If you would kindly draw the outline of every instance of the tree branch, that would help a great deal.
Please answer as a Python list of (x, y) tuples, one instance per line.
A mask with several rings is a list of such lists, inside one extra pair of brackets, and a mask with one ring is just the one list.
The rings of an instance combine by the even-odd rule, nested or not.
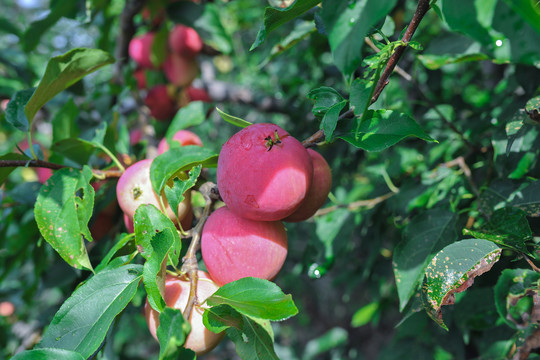
[[(0, 160), (0, 167), (26, 167), (43, 168), (47, 168), (57, 170), (64, 168), (73, 168), (73, 167), (41, 160), (30, 159), (28, 160)], [(92, 171), (97, 177), (102, 179), (107, 178), (117, 178), (122, 175), (123, 171), (115, 169), (107, 170), (99, 170), (93, 169)], [(74, 169), (80, 170), (78, 167)]]

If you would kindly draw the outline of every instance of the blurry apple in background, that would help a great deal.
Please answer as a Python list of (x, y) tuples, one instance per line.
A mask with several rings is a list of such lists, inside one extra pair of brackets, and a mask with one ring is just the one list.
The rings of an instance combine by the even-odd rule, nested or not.
[(182, 25), (176, 25), (170, 33), (168, 39), (169, 47), (173, 53), (187, 57), (194, 57), (201, 51), (203, 47), (203, 43), (199, 35), (193, 28)]
[(135, 37), (130, 41), (129, 48), (129, 54), (132, 59), (141, 67), (146, 68), (155, 68), (155, 67), (151, 60), (150, 56), (155, 36), (155, 33), (151, 32)]
[(146, 81), (146, 76), (145, 69), (140, 67), (138, 67), (138, 68), (134, 70), (133, 75), (135, 77), (138, 89), (146, 89), (147, 84)]
[(189, 85), (198, 75), (199, 70), (197, 62), (194, 59), (185, 57), (177, 54), (169, 54), (164, 63), (163, 66), (164, 71), (167, 78), (171, 83), (177, 86), (182, 87)]
[(205, 89), (197, 88), (190, 86), (186, 88), (186, 90), (189, 101), (195, 101), (212, 102), (212, 100), (209, 95), (207, 91)]
[(149, 108), (151, 114), (155, 119), (160, 120), (168, 120), (174, 116), (178, 108), (176, 104), (175, 100), (171, 95), (167, 86), (162, 84), (155, 86), (149, 90), (144, 100), (145, 105)]
[[(172, 141), (177, 141), (181, 146), (192, 145), (203, 146), (202, 140), (194, 133), (188, 130), (181, 130), (176, 133), (172, 136)], [(158, 146), (158, 154), (161, 154), (165, 152), (169, 149), (169, 145), (164, 137), (160, 142)]]

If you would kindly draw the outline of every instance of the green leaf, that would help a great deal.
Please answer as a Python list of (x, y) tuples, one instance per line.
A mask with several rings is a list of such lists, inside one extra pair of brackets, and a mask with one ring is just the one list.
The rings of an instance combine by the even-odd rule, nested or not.
[(96, 266), (95, 271), (96, 273), (101, 271), (108, 267), (109, 264), (113, 258), (115, 254), (119, 252), (123, 248), (131, 241), (134, 240), (134, 234), (128, 234), (122, 233), (120, 238), (108, 252), (103, 258), (98, 266)]
[[(0, 156), (0, 160), (23, 160), (30, 161), (31, 159), (25, 155), (17, 153), (11, 153)], [(15, 167), (0, 167), (0, 185), (2, 185), (6, 180), (11, 172), (17, 168)]]
[(6, 121), (19, 130), (25, 132), (29, 131), (29, 122), (27, 117), (24, 111), (24, 109), (29, 100), (32, 96), (35, 90), (36, 89), (26, 89), (17, 92), (12, 96), (7, 106), (5, 111)]
[(87, 164), (89, 160), (91, 155), (95, 152), (96, 145), (89, 141), (78, 138), (66, 138), (54, 143), (51, 147), (51, 151), (64, 156), (69, 159), (77, 163), (82, 165)]
[(540, 217), (540, 180), (529, 183), (519, 184), (509, 181), (496, 181), (491, 184), (489, 188), (484, 189), (481, 195), (479, 204), (482, 211), (490, 214), (495, 210), (508, 206), (516, 207), (524, 211), (529, 217)]
[(41, 349), (29, 350), (19, 353), (10, 359), (15, 360), (55, 360), (59, 359), (66, 360), (86, 360), (80, 353), (72, 351), (62, 349), (48, 348)]
[(64, 54), (53, 58), (48, 63), (45, 72), (37, 88), (25, 107), (25, 114), (31, 124), (35, 115), (40, 108), (59, 93), (75, 83), (85, 76), (106, 65), (114, 62), (114, 58), (108, 53), (98, 49), (77, 48), (71, 50)]
[(160, 155), (153, 160), (150, 171), (150, 176), (152, 187), (157, 194), (160, 194), (169, 179), (170, 179), (178, 172), (186, 170), (198, 165), (205, 167), (212, 167), (217, 165), (217, 161), (218, 155), (208, 149), (193, 145), (189, 145), (176, 148), (172, 148), (168, 151)]
[(508, 247), (517, 251), (530, 255), (526, 245), (526, 241), (532, 240), (532, 232), (526, 217), (526, 213), (518, 208), (508, 207), (496, 210), (492, 215), (485, 227), (477, 231), (464, 228), (462, 234), (472, 236), (478, 239), (485, 239), (493, 242), (498, 245)]
[(165, 282), (167, 259), (168, 254), (175, 251), (175, 240), (177, 240), (178, 236), (175, 237), (170, 229), (166, 228), (163, 231), (154, 233), (150, 242), (152, 249), (151, 253), (144, 265), (143, 280), (148, 297), (147, 298), (151, 307), (159, 312), (163, 311), (166, 305), (164, 300), (165, 290)]
[(442, 318), (442, 306), (454, 304), (455, 298), (455, 294), (464, 291), (473, 284), (474, 278), (490, 270), (493, 265), (499, 260), (502, 250), (490, 241), (478, 239), (469, 239), (456, 242), (447, 246), (439, 252), (430, 262), (426, 269), (424, 281), (422, 289), (422, 297), (424, 305), (429, 316), (443, 328), (448, 330)]
[(330, 108), (336, 104), (341, 103), (345, 100), (341, 94), (336, 90), (330, 87), (323, 86), (312, 90), (307, 94), (307, 98), (315, 102), (313, 107), (312, 112), (316, 117), (323, 117)]
[(292, 48), (301, 41), (308, 38), (311, 35), (316, 32), (316, 27), (314, 21), (303, 21), (296, 24), (294, 29), (289, 35), (278, 44), (273, 47), (268, 58), (267, 58), (259, 65), (262, 67), (281, 54), (288, 50)]
[(51, 347), (75, 351), (82, 354), (84, 358), (89, 358), (99, 348), (116, 316), (128, 305), (135, 294), (142, 275), (142, 266), (133, 264), (110, 270), (102, 271), (91, 278), (75, 290), (71, 297), (66, 300), (54, 317), (36, 348), (47, 348)]
[(520, 300), (530, 297), (538, 297), (538, 282), (540, 279), (540, 274), (534, 271), (526, 269), (504, 269), (494, 288), (495, 296), (495, 305), (500, 317), (512, 328), (517, 330), (522, 329), (533, 324), (527, 323), (527, 319), (530, 319), (530, 313), (525, 316), (517, 314), (519, 316), (513, 316), (513, 311), (517, 306)]
[(372, 302), (362, 307), (355, 312), (352, 318), (351, 323), (351, 327), (360, 327), (365, 325), (371, 322), (375, 317), (379, 311), (380, 307), (378, 302)]
[(252, 125), (252, 123), (240, 118), (227, 114), (218, 108), (216, 106), (216, 109), (220, 116), (227, 122), (231, 124), (239, 127), (244, 128), (250, 125)]
[(206, 103), (201, 101), (197, 101), (193, 102), (190, 102), (187, 106), (183, 107), (177, 112), (167, 130), (165, 138), (169, 140), (180, 130), (185, 129), (189, 127), (196, 126), (204, 122), (205, 118), (210, 106)]
[(155, 234), (169, 229), (169, 232), (173, 238), (172, 247), (169, 252), (168, 256), (172, 265), (176, 266), (180, 255), (181, 245), (181, 241), (173, 222), (157, 208), (151, 204), (143, 204), (138, 207), (134, 215), (134, 228), (136, 244), (141, 255), (148, 260), (153, 256), (154, 248), (153, 239)]
[(22, 36), (21, 35), (21, 32), (18, 27), (14, 24), (8, 19), (4, 17), (0, 17), (0, 32), (13, 34), (14, 35), (18, 37)]
[(167, 201), (172, 209), (177, 209), (180, 204), (184, 199), (184, 193), (190, 189), (195, 185), (198, 178), (200, 174), (202, 169), (201, 165), (196, 165), (189, 173), (189, 178), (185, 180), (182, 180), (178, 178), (173, 179), (173, 183), (172, 186), (167, 185), (164, 187), (164, 191)]
[(338, 347), (343, 346), (347, 344), (348, 338), (348, 334), (346, 330), (340, 327), (334, 327), (326, 332), (322, 335), (316, 338), (309, 341), (306, 345), (302, 360), (308, 360), (320, 358), (321, 357), (317, 357), (322, 354)]
[(445, 54), (441, 55), (429, 54), (421, 54), (417, 56), (423, 65), (430, 70), (437, 70), (445, 65), (452, 64), (467, 62), (477, 62), (490, 59), (487, 55), (480, 53), (473, 53), (469, 54)]
[(227, 336), (235, 343), (237, 353), (241, 359), (248, 360), (256, 360), (279, 359), (276, 354), (274, 348), (273, 332), (268, 320), (255, 319), (239, 312), (229, 305), (223, 304), (206, 310), (203, 315), (203, 324), (210, 330), (216, 333), (226, 331)]
[[(157, 329), (157, 335), (160, 347), (159, 359), (171, 358), (171, 356), (177, 352), (178, 348), (182, 346), (191, 330), (190, 322), (186, 322), (181, 310), (167, 307), (159, 314), (159, 325)], [(184, 359), (184, 356), (179, 358)]]
[(338, 137), (359, 148), (369, 151), (381, 151), (395, 144), (408, 137), (416, 137), (426, 141), (438, 142), (426, 134), (417, 122), (406, 114), (388, 110), (368, 110), (366, 117), (360, 124), (357, 135), (354, 130), (349, 134)]
[(339, 0), (323, 0), (322, 5), (321, 17), (326, 31), (335, 63), (342, 73), (347, 74), (353, 73), (361, 63), (362, 48), (364, 44), (364, 38), (380, 20), (384, 19), (394, 7), (398, 0), (369, 0), (350, 2)]
[(212, 306), (223, 304), (229, 305), (239, 312), (245, 315), (258, 318), (276, 321), (284, 320), (297, 314), (298, 310), (293, 301), (291, 295), (285, 295), (275, 283), (262, 279), (250, 277), (246, 277), (224, 285), (220, 288), (211, 296), (207, 299), (207, 303)]
[[(77, 106), (71, 97), (58, 111), (55, 115), (52, 120), (52, 128), (53, 132), (52, 143), (55, 144), (62, 140), (71, 138), (75, 138), (79, 135), (79, 130), (75, 121), (79, 113), (79, 110)], [(73, 151), (78, 152), (77, 149)]]
[(343, 101), (330, 107), (326, 113), (325, 113), (320, 125), (320, 128), (325, 132), (325, 138), (327, 142), (331, 142), (334, 131), (336, 128), (339, 116), (343, 108), (347, 105), (347, 101)]
[(371, 80), (359, 78), (354, 80), (351, 86), (350, 100), (351, 106), (354, 106), (354, 114), (359, 117), (367, 110), (371, 102), (373, 90), (374, 82), (372, 78)]
[(320, 3), (320, 0), (297, 0), (290, 7), (283, 9), (279, 9), (271, 7), (267, 7), (265, 10), (263, 23), (258, 32), (256, 39), (249, 50), (251, 51), (258, 47), (266, 38), (267, 34), (284, 24), (300, 16)]
[(540, 34), (540, 8), (537, 1), (535, 5), (533, 0), (503, 0), (509, 6), (524, 20), (531, 26)]
[(466, 34), (482, 44), (486, 45), (492, 43), (492, 38), (487, 29), (486, 28), (486, 21), (481, 21), (479, 11), (482, 11), (484, 16), (488, 16), (493, 13), (494, 0), (484, 1), (480, 6), (483, 8), (481, 10), (477, 8), (476, 3), (481, 4), (477, 1), (465, 0), (441, 0), (441, 9), (444, 16), (444, 19), (452, 30)]
[(150, 55), (150, 59), (153, 65), (157, 68), (161, 67), (165, 60), (168, 54), (168, 40), (169, 32), (167, 27), (163, 26), (159, 31), (155, 32), (154, 40), (152, 44)]
[(41, 187), (35, 206), (34, 211), (37, 224), (42, 236), (59, 254), (67, 263), (76, 268), (84, 268), (92, 270), (85, 245), (84, 239), (93, 241), (88, 227), (88, 223), (92, 215), (94, 202), (94, 189), (89, 183), (93, 176), (91, 170), (85, 166), (82, 171), (66, 168), (55, 171), (51, 178)]
[(404, 310), (411, 297), (416, 293), (422, 283), (424, 273), (429, 262), (435, 254), (446, 246), (454, 242), (458, 239), (456, 228), (457, 217), (455, 213), (442, 209), (431, 209), (424, 213), (413, 218), (405, 229), (403, 236), (403, 240), (396, 246), (393, 257), (393, 268), (400, 304), (400, 311)]

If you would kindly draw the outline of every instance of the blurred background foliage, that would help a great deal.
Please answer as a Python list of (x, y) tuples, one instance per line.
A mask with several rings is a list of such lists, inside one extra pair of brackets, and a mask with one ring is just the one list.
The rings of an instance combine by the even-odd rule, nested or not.
[[(411, 138), (381, 152), (365, 152), (340, 140), (318, 147), (333, 170), (333, 186), (327, 205), (310, 221), (287, 225), (290, 246), (287, 261), (275, 283), (292, 296), (300, 311), (296, 317), (274, 325), (276, 350), (281, 359), (503, 359), (538, 326), (510, 327), (496, 311), (494, 288), (504, 268), (529, 268), (528, 264), (509, 250), (504, 250), (500, 261), (469, 290), (456, 296), (456, 304), (443, 315), (450, 332), (442, 329), (423, 312), (414, 312), (400, 303), (393, 270), (393, 257), (398, 244), (429, 230), (424, 218), (434, 222), (451, 217), (452, 235), (437, 233), (455, 240), (464, 238), (461, 229), (482, 229), (495, 207), (512, 202), (511, 194), (530, 185), (530, 206), (538, 206), (539, 148), (538, 125), (524, 112), (539, 108), (540, 73), (540, 16), (519, 8), (528, 1), (443, 1), (427, 13), (413, 39), (422, 46), (421, 50), (408, 49), (398, 65), (411, 77), (406, 79), (395, 74), (372, 109), (392, 109), (412, 116), (437, 143)], [(201, 73), (195, 84), (208, 89), (218, 108), (251, 122), (275, 122), (302, 141), (318, 130), (320, 121), (311, 113), (313, 102), (306, 96), (311, 90), (327, 85), (348, 98), (351, 80), (338, 70), (316, 8), (274, 30), (254, 52), (249, 50), (262, 23), (266, 0), (209, 1), (216, 16), (194, 24), (210, 31), (202, 38), (218, 52), (198, 56)], [(0, 317), (0, 359), (32, 346), (57, 309), (87, 274), (69, 267), (40, 237), (32, 212), (40, 184), (34, 168), (17, 168), (0, 189), (0, 301), (14, 304), (14, 313)], [(77, 47), (100, 48), (114, 55), (125, 1), (1, 0), (0, 21), (0, 98), (7, 99), (20, 90), (36, 86), (50, 58)], [(111, 137), (106, 146), (118, 154), (129, 154), (132, 160), (144, 158), (164, 135), (169, 124), (152, 120), (143, 108), (133, 75), (136, 66), (128, 60), (120, 70), (125, 87), (114, 81), (116, 65), (106, 67), (70, 87), (47, 104), (34, 120), (35, 139), (42, 146), (41, 155), (56, 163), (75, 164), (50, 149), (54, 128), (62, 125), (62, 115), (77, 119), (73, 131), (89, 140), (104, 122)], [(141, 288), (111, 331), (98, 359), (149, 359), (157, 356), (158, 344), (150, 337), (140, 308), (146, 295)], [(207, 147), (217, 151), (236, 129), (213, 111), (207, 120), (193, 128)], [(400, 0), (380, 25), (389, 40), (396, 40), (413, 15), (417, 2)], [(116, 234), (123, 230), (120, 211), (112, 210), (108, 225), (99, 224), (104, 239), (91, 244), (90, 257), (99, 260), (111, 246)], [(0, 154), (12, 152), (26, 137), (3, 120), (0, 126)], [(93, 223), (97, 223), (99, 212), (115, 203), (115, 182), (111, 179), (97, 193)], [(237, 359), (232, 343), (225, 341), (204, 359)], [(537, 213), (527, 212), (531, 243), (538, 243), (540, 226)], [(154, 26), (137, 13), (134, 18), (137, 34), (150, 30)], [(94, 168), (106, 169), (111, 164), (94, 153), (87, 163)], [(143, 129), (143, 141), (130, 145), (128, 130)], [(175, 13), (171, 8), (169, 17), (197, 20), (197, 13)], [(533, 306), (525, 303), (515, 316), (520, 318)], [(364, 57), (374, 52), (366, 45), (362, 49)], [(362, 66), (353, 75), (362, 77)], [(213, 181), (215, 169), (207, 175)]]

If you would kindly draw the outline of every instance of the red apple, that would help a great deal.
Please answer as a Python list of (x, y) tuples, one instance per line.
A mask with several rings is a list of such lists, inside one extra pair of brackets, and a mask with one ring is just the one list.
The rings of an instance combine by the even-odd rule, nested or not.
[[(138, 206), (142, 204), (151, 204), (155, 206), (159, 209), (160, 207), (159, 197), (154, 191), (151, 186), (150, 173), (151, 159), (146, 159), (135, 163), (126, 170), (119, 179), (117, 186), (117, 196), (118, 202), (123, 212), (132, 219)], [(181, 220), (185, 218), (191, 209), (191, 191), (185, 193), (185, 199), (179, 205), (177, 211), (178, 218)], [(171, 220), (176, 221), (173, 211), (169, 206), (164, 196), (163, 201), (165, 205), (167, 214)]]
[(331, 170), (327, 162), (319, 153), (311, 149), (307, 149), (308, 152), (311, 157), (313, 165), (313, 177), (311, 185), (305, 198), (295, 212), (283, 220), (289, 222), (296, 222), (303, 221), (313, 216), (318, 209), (325, 203), (332, 186), (332, 179)]
[(223, 146), (219, 155), (217, 170), (217, 182), (221, 197), (230, 209), (238, 215), (252, 220), (273, 221), (282, 219), (292, 214), (304, 199), (311, 184), (313, 171), (312, 161), (308, 153), (301, 143), (277, 125), (267, 123), (250, 125), (232, 136)]
[(135, 77), (137, 84), (138, 89), (146, 89), (147, 84), (146, 80), (146, 76), (145, 69), (140, 67), (138, 67), (138, 68), (134, 70), (133, 75)]
[(186, 89), (189, 101), (195, 101), (212, 102), (212, 100), (209, 95), (205, 89), (195, 88), (190, 86)]
[(177, 107), (176, 103), (174, 99), (169, 93), (168, 86), (161, 84), (163, 85), (157, 85), (150, 89), (147, 94), (144, 100), (145, 104), (149, 109), (151, 114), (155, 119), (160, 120), (167, 120), (173, 117), (177, 111)]
[[(189, 321), (191, 325), (191, 331), (186, 340), (183, 346), (195, 352), (197, 356), (201, 355), (210, 351), (222, 340), (224, 333), (216, 334), (207, 329), (204, 325), (202, 320), (203, 310), (199, 307), (195, 306), (193, 310)], [(188, 279), (175, 277), (171, 275), (167, 275), (165, 282), (165, 290), (164, 299), (167, 306), (184, 311), (188, 301), (190, 290), (190, 283)], [(199, 303), (203, 302), (219, 288), (208, 276), (205, 272), (199, 270), (198, 274), (197, 299)], [(147, 300), (145, 306), (145, 317), (151, 334), (157, 341), (157, 329), (159, 325), (159, 314), (156, 310), (152, 309)]]
[(154, 43), (155, 34), (151, 32), (135, 37), (130, 41), (129, 48), (129, 54), (132, 59), (141, 67), (146, 68), (155, 68), (155, 67), (150, 58), (152, 47), (153, 41)]
[[(181, 146), (192, 145), (203, 146), (202, 140), (194, 133), (188, 130), (180, 130), (173, 135), (172, 140), (178, 142)], [(169, 145), (164, 137), (160, 142), (158, 146), (158, 154), (161, 154), (165, 152), (169, 149)]]
[(180, 24), (176, 25), (170, 33), (168, 38), (168, 42), (169, 46), (173, 53), (184, 56), (189, 57), (194, 57), (202, 50), (203, 46), (203, 42), (198, 34), (195, 29)]
[(285, 260), (287, 252), (287, 235), (283, 224), (278, 221), (257, 221), (246, 219), (235, 214), (226, 207), (222, 207), (213, 212), (209, 217), (204, 226), (201, 239), (201, 250), (203, 260), (212, 279), (217, 283), (221, 285), (249, 276), (272, 280), (279, 272)]
[(163, 69), (167, 78), (169, 82), (179, 87), (183, 87), (189, 85), (198, 75), (198, 67), (197, 63), (194, 59), (186, 57), (176, 54), (170, 54), (166, 59), (163, 65)]

